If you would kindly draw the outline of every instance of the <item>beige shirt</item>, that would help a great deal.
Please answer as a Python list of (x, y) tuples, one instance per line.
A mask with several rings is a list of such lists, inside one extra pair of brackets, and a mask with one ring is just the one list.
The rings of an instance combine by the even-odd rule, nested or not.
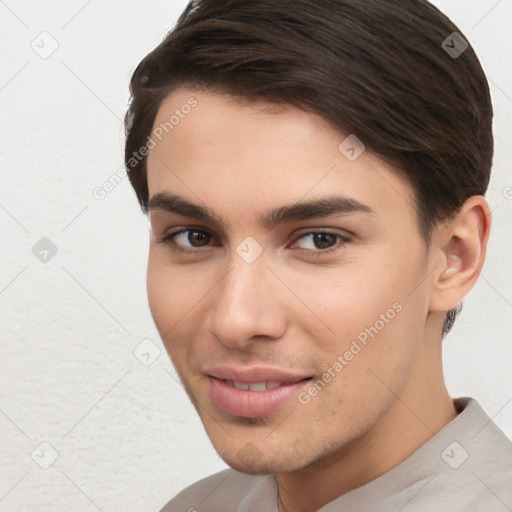
[[(343, 495), (321, 508), (320, 512), (512, 512), (512, 441), (500, 430), (475, 399), (468, 397), (454, 398), (454, 403), (459, 415), (406, 459), (391, 470), (366, 484)], [(251, 476), (229, 468), (197, 482), (181, 492), (164, 507), (161, 512), (277, 512), (277, 488), (275, 475)]]

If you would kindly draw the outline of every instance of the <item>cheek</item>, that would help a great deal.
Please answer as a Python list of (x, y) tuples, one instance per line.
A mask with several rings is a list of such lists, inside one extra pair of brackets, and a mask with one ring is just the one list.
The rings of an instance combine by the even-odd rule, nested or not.
[(170, 265), (166, 253), (158, 248), (150, 248), (147, 271), (147, 289), (148, 301), (153, 320), (163, 343), (174, 365), (178, 367), (183, 367), (201, 347), (198, 345), (205, 336), (200, 336), (199, 331), (203, 326), (201, 321), (205, 316), (205, 310), (208, 306), (208, 293), (215, 284), (215, 276), (199, 272), (195, 265), (185, 266)]
[(361, 334), (364, 339), (364, 328), (369, 328), (376, 323), (379, 331), (395, 319), (404, 295), (388, 273), (383, 273), (381, 268), (374, 272), (367, 265), (363, 268), (352, 265), (340, 265), (339, 267), (318, 269), (313, 268), (294, 274), (288, 272), (283, 279), (301, 301), (293, 301), (296, 321), (306, 329), (317, 335), (313, 337), (321, 342), (322, 338), (330, 348), (342, 350), (344, 345), (336, 346), (341, 340), (349, 341)]
[(193, 309), (195, 293), (191, 289), (191, 284), (186, 285), (187, 280), (162, 260), (162, 256), (150, 250), (147, 272), (147, 290), (149, 307), (155, 324), (165, 345), (169, 349), (168, 339), (175, 339), (177, 331), (186, 323), (187, 315)]
[[(155, 323), (161, 334), (165, 326), (163, 324), (164, 320), (168, 318), (166, 312), (173, 311), (174, 307), (172, 299), (174, 294), (168, 293), (172, 284), (168, 274), (158, 262), (156, 257), (152, 249), (150, 249), (147, 272), (147, 290), (149, 306)], [(167, 328), (171, 327), (168, 324)]]
[[(347, 361), (347, 365), (365, 371), (374, 364), (392, 378), (391, 368), (396, 367), (399, 361), (406, 364), (413, 359), (424, 329), (426, 297), (420, 287), (415, 288), (424, 276), (424, 264), (420, 257), (411, 258), (410, 254), (400, 259), (397, 251), (385, 251), (373, 251), (375, 255), (364, 262), (353, 262), (336, 268), (314, 269), (301, 273), (300, 279), (289, 274), (287, 281), (299, 297), (303, 297), (306, 305), (315, 315), (303, 315), (296, 320), (308, 334), (315, 347), (315, 353), (328, 368), (341, 356)], [(354, 373), (353, 378), (359, 378)]]
[[(417, 327), (408, 316), (410, 312), (407, 307), (394, 303), (396, 307), (382, 310), (388, 323), (380, 318), (374, 319), (375, 315), (362, 314), (355, 316), (339, 317), (337, 338), (327, 345), (324, 340), (316, 340), (317, 346), (316, 355), (322, 353), (323, 373), (307, 392), (312, 398), (308, 410), (304, 410), (309, 416), (322, 418), (322, 427), (325, 432), (339, 432), (341, 424), (347, 438), (354, 437), (367, 430), (383, 415), (402, 392), (407, 383), (416, 361), (420, 345), (420, 338)], [(375, 311), (380, 312), (380, 307), (375, 305)]]
[(186, 326), (186, 305), (177, 297), (186, 297), (180, 287), (180, 281), (172, 279), (172, 272), (158, 271), (150, 262), (148, 266), (147, 283), (148, 302), (153, 320), (169, 357), (176, 370), (181, 374), (181, 370), (189, 357), (190, 345), (184, 342), (187, 338), (183, 334), (183, 330)]
[(388, 267), (387, 272), (383, 274), (367, 271), (359, 275), (354, 272), (332, 289), (332, 302), (328, 309), (324, 310), (324, 320), (337, 332), (328, 343), (319, 342), (318, 348), (324, 352), (323, 359), (329, 369), (335, 363), (336, 383), (331, 390), (335, 399), (336, 389), (351, 403), (354, 411), (361, 410), (366, 414), (374, 405), (376, 400), (385, 403), (393, 397), (392, 390), (398, 394), (403, 387), (414, 365), (421, 346), (424, 329), (424, 301), (418, 289), (419, 297), (410, 291), (417, 272), (412, 267), (403, 269), (403, 273)]

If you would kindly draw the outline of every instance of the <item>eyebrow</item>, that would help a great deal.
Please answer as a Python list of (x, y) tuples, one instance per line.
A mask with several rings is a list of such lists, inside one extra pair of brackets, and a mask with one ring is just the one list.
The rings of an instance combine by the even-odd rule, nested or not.
[[(326, 217), (338, 214), (363, 213), (377, 215), (373, 209), (357, 200), (346, 196), (332, 195), (317, 199), (286, 205), (272, 210), (259, 217), (259, 222), (264, 226), (272, 228), (281, 223), (295, 221)], [(209, 208), (191, 202), (180, 196), (164, 192), (159, 192), (152, 196), (147, 204), (147, 211), (160, 210), (188, 217), (210, 221), (226, 226), (226, 223)]]

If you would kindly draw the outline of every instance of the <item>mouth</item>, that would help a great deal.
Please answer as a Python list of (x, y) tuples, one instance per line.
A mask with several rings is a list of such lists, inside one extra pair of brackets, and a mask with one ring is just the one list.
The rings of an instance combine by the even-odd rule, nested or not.
[(296, 378), (289, 380), (256, 380), (252, 378), (227, 379), (208, 375), (209, 390), (211, 398), (216, 405), (225, 412), (234, 416), (252, 418), (256, 418), (269, 416), (285, 406), (306, 387), (310, 385), (312, 377)]
[[(293, 382), (271, 381), (256, 382), (252, 383), (244, 382), (240, 382), (226, 379), (222, 381), (229, 386), (241, 391), (251, 391), (260, 392), (274, 389), (278, 388), (282, 386), (288, 386), (295, 383)], [(309, 377), (296, 382), (301, 382), (304, 380), (311, 380), (311, 377)]]

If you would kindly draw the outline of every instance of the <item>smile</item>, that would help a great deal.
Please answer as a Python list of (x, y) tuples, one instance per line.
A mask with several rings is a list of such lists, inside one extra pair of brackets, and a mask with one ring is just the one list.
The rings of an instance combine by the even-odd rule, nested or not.
[(215, 404), (225, 412), (232, 415), (250, 418), (255, 418), (268, 416), (281, 409), (309, 385), (311, 378), (306, 378), (295, 382), (283, 381), (276, 381), (246, 382), (227, 379), (221, 379), (210, 376), (208, 378), (210, 396)]
[(231, 380), (223, 380), (226, 384), (238, 390), (248, 391), (255, 391), (259, 392), (271, 389), (275, 389), (283, 385), (292, 384), (288, 382), (272, 381), (261, 382), (255, 383), (239, 382)]

